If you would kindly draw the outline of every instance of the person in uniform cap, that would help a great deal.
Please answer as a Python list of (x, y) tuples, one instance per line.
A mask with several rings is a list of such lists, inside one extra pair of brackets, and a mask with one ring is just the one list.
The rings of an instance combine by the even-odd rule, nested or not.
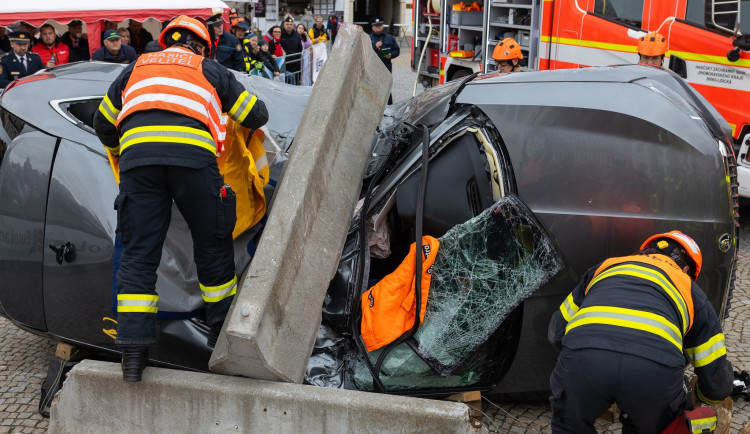
[[(391, 60), (399, 56), (400, 52), (400, 48), (395, 38), (391, 35), (384, 32), (384, 20), (382, 16), (374, 16), (370, 22), (372, 30), (370, 35), (372, 46), (387, 69), (392, 73), (392, 65)], [(392, 96), (389, 95), (389, 99), (388, 104), (392, 104)]]
[(92, 60), (97, 61), (102, 61), (112, 63), (119, 63), (128, 64), (134, 62), (138, 56), (134, 48), (128, 45), (122, 44), (121, 36), (117, 30), (110, 29), (104, 32), (103, 37), (103, 42), (104, 46), (95, 51), (92, 56)]
[(215, 60), (226, 68), (238, 71), (245, 71), (245, 65), (243, 51), (240, 41), (233, 35), (224, 31), (222, 13), (217, 13), (206, 20), (211, 38), (211, 43), (210, 58)]
[(14, 80), (33, 74), (43, 68), (42, 61), (38, 54), (29, 51), (29, 47), (32, 37), (31, 33), (24, 31), (14, 31), (9, 34), (10, 43), (12, 51), (4, 55), (0, 59), (0, 88), (4, 88)]
[(82, 32), (83, 26), (83, 22), (80, 20), (72, 20), (68, 25), (68, 31), (61, 36), (61, 41), (70, 47), (70, 62), (79, 61), (85, 61), (90, 60), (90, 56), (88, 40), (88, 35)]
[(281, 36), (281, 46), (286, 54), (287, 56), (296, 55), (291, 58), (287, 57), (286, 66), (286, 70), (292, 74), (295, 74), (295, 80), (297, 79), (296, 75), (301, 69), (301, 57), (297, 54), (302, 52), (302, 42), (300, 37), (295, 28), (294, 18), (291, 16), (287, 16), (283, 21), (283, 26)]

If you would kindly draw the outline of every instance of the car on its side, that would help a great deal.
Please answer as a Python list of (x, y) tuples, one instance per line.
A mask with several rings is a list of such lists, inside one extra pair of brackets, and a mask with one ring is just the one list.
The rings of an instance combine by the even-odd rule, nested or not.
[[(373, 139), (371, 157), (362, 188), (363, 205), (353, 219), (339, 266), (322, 307), (323, 319), (306, 378), (308, 383), (331, 387), (370, 388), (357, 364), (362, 358), (354, 337), (361, 291), (397, 268), (414, 239), (417, 220), (423, 221), (424, 233), (438, 237), (504, 198), (511, 198), (518, 211), (532, 216), (535, 245), (556, 250), (562, 269), (510, 312), (473, 357), (452, 369), (454, 376), (428, 372), (421, 378), (406, 378), (388, 391), (421, 395), (443, 394), (460, 390), (481, 390), (499, 393), (545, 393), (557, 352), (546, 340), (548, 319), (587, 268), (610, 256), (632, 253), (648, 235), (680, 229), (698, 241), (705, 259), (699, 282), (721, 318), (726, 313), (733, 283), (737, 247), (735, 166), (726, 123), (689, 87), (669, 71), (636, 65), (472, 77), (426, 90), (418, 96), (388, 108)], [(56, 339), (114, 353), (113, 264), (116, 217), (113, 204), (117, 189), (105, 152), (92, 130), (93, 113), (122, 66), (95, 62), (62, 65), (12, 83), (0, 99), (0, 303), (6, 316), (22, 328)], [(205, 370), (210, 355), (187, 227), (175, 212), (156, 281), (159, 299), (158, 343), (150, 351), (151, 361), (160, 365)], [(238, 79), (269, 106), (268, 151), (279, 152), (271, 171), (273, 182), (284, 182), (281, 170), (311, 91), (237, 73)], [(263, 234), (258, 226), (236, 240), (237, 271), (241, 274), (251, 259), (246, 245)], [(371, 219), (386, 229), (386, 253), (372, 254), (371, 230), (361, 231), (361, 221)], [(416, 211), (422, 150), (426, 145), (429, 158), (422, 216)], [(425, 142), (423, 126), (430, 132)]]

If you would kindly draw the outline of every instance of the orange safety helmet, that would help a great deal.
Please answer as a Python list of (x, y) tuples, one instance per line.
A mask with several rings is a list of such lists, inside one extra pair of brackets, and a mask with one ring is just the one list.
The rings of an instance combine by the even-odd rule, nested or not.
[(520, 44), (512, 38), (505, 38), (495, 46), (492, 57), (495, 60), (501, 60), (518, 59), (522, 61), (523, 57), (521, 49)]
[(656, 32), (650, 32), (640, 38), (638, 45), (638, 54), (646, 56), (663, 56), (667, 50), (667, 42), (665, 37)]
[(180, 15), (171, 21), (161, 32), (158, 42), (163, 48), (167, 48), (166, 41), (167, 35), (172, 33), (176, 28), (180, 28), (188, 30), (201, 39), (201, 40), (206, 48), (211, 48), (211, 40), (206, 26), (198, 20), (184, 15)]
[(657, 234), (650, 237), (641, 245), (640, 250), (647, 248), (651, 243), (660, 239), (667, 239), (672, 240), (678, 243), (695, 263), (695, 270), (691, 278), (696, 280), (701, 270), (702, 264), (702, 254), (698, 245), (693, 239), (680, 231), (675, 231), (677, 230), (666, 233)]

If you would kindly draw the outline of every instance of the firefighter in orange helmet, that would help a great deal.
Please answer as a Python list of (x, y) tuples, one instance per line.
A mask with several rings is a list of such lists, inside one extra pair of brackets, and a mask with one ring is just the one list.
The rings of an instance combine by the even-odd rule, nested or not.
[(497, 65), (497, 70), (502, 73), (517, 72), (521, 72), (520, 60), (522, 60), (523, 56), (520, 45), (512, 38), (505, 38), (495, 46), (492, 57), (495, 61)]
[(203, 57), (211, 42), (207, 29), (200, 21), (183, 15), (172, 20), (160, 34), (159, 43), (166, 50), (141, 55), (137, 61), (126, 67), (110, 87), (94, 118), (94, 129), (110, 155), (119, 162), (120, 192), (114, 201), (117, 212), (117, 236), (124, 247), (117, 276), (117, 303), (118, 325), (116, 343), (122, 350), (123, 380), (131, 382), (140, 381), (148, 356), (148, 346), (157, 342), (156, 325), (159, 299), (155, 286), (164, 241), (169, 227), (173, 201), (184, 217), (191, 231), (200, 290), (206, 306), (205, 319), (209, 327), (207, 346), (213, 347), (237, 288), (232, 235), (236, 219), (235, 197), (230, 186), (225, 185), (217, 165), (217, 153), (221, 151), (226, 132), (223, 112), (247, 129), (259, 128), (267, 122), (268, 114), (264, 103), (248, 92), (224, 66)]
[(640, 38), (638, 44), (639, 64), (662, 67), (665, 54), (667, 50), (667, 41), (665, 37), (656, 32), (650, 32)]
[(551, 378), (552, 432), (557, 433), (595, 433), (594, 422), (614, 402), (628, 418), (623, 418), (623, 433), (634, 432), (659, 433), (693, 404), (684, 385), (684, 369), (686, 360), (692, 364), (698, 377), (696, 396), (705, 403), (714, 404), (726, 398), (732, 391), (733, 371), (726, 357), (725, 340), (717, 314), (704, 293), (695, 282), (702, 265), (702, 254), (694, 240), (679, 230), (650, 236), (634, 255), (611, 258), (589, 269), (551, 318), (548, 336), (561, 352)]

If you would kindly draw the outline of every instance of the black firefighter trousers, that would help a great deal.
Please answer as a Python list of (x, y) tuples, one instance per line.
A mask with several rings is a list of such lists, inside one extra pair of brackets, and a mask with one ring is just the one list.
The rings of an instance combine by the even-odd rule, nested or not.
[[(189, 226), (194, 244), (194, 255), (198, 277), (206, 307), (206, 319), (209, 325), (219, 324), (224, 320), (231, 303), (236, 285), (232, 232), (236, 221), (236, 206), (234, 193), (222, 198), (220, 194), (223, 180), (216, 163), (199, 169), (176, 166), (158, 165), (140, 166), (120, 173), (120, 193), (114, 202), (117, 213), (117, 233), (123, 245), (120, 267), (117, 273), (118, 293), (118, 323), (116, 344), (122, 346), (142, 346), (156, 343), (156, 301), (158, 297), (155, 288), (163, 244), (169, 227), (173, 200)], [(215, 296), (207, 299), (207, 294)]]
[(679, 367), (670, 367), (639, 356), (593, 348), (573, 349), (563, 348), (550, 379), (551, 395), (550, 400), (553, 412), (552, 433), (595, 434), (594, 423), (615, 401), (620, 411), (628, 415), (623, 421), (623, 433), (658, 433), (689, 407), (689, 400), (684, 383), (683, 369)]

